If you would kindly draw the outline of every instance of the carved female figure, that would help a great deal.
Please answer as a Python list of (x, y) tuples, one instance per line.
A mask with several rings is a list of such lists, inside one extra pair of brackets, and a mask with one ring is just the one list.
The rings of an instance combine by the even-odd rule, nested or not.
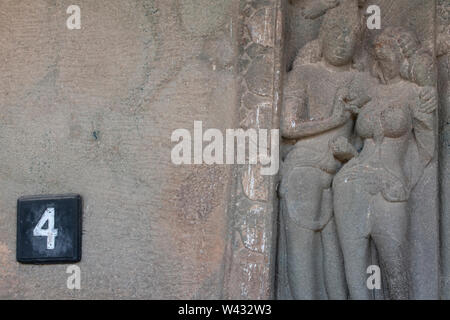
[(282, 136), (296, 144), (284, 160), (280, 189), (281, 213), (285, 228), (281, 231), (285, 240), (287, 277), (293, 299), (347, 299), (347, 293), (342, 258), (339, 247), (333, 219), (331, 183), (334, 175), (341, 165), (340, 161), (346, 161), (358, 153), (346, 140), (352, 135), (353, 125), (352, 113), (348, 109), (351, 105), (360, 106), (367, 102), (367, 96), (361, 94), (357, 77), (358, 72), (352, 69), (352, 60), (358, 40), (360, 19), (357, 2), (350, 0), (331, 10), (326, 13), (320, 32), (319, 40), (322, 59), (318, 63), (298, 64), (289, 72), (284, 97), (284, 104), (281, 124)]
[(374, 51), (381, 84), (375, 87), (370, 94), (372, 100), (360, 110), (355, 128), (357, 135), (363, 139), (363, 148), (360, 154), (347, 163), (339, 172), (333, 181), (334, 209), (339, 238), (344, 256), (345, 272), (351, 298), (356, 299), (370, 299), (371, 295), (366, 285), (368, 266), (372, 264), (370, 260), (370, 243), (374, 244), (380, 261), (384, 278), (387, 282), (388, 296), (392, 299), (409, 299), (407, 231), (408, 227), (408, 199), (418, 174), (411, 174), (411, 163), (417, 157), (421, 169), (413, 170), (421, 170), (429, 164), (434, 155), (435, 142), (434, 127), (434, 112), (437, 106), (435, 89), (431, 87), (422, 88), (401, 78), (401, 66), (403, 62), (401, 34), (394, 29), (388, 28), (375, 40)]

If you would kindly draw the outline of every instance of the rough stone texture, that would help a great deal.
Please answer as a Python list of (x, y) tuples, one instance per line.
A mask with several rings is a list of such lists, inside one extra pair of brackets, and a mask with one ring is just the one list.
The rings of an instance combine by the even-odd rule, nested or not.
[[(276, 176), (262, 176), (258, 165), (238, 166), (234, 171), (235, 177), (229, 211), (231, 226), (231, 235), (227, 255), (225, 287), (225, 297), (231, 299), (269, 299), (274, 297), (274, 282), (276, 235)], [(239, 13), (241, 22), (238, 38), (239, 49), (238, 66), (240, 105), (240, 124), (243, 129), (274, 129), (279, 127), (279, 110), (281, 81), (281, 61), (283, 14), (280, 0), (241, 0)]]
[(450, 224), (450, 130), (450, 89), (449, 85), (450, 75), (450, 45), (450, 0), (439, 0), (437, 13), (438, 35), (437, 47), (439, 79), (438, 79), (440, 98), (440, 170), (439, 174), (440, 178), (440, 182), (441, 226), (441, 284), (441, 297), (444, 299), (450, 299), (450, 231), (448, 227)]
[[(222, 292), (224, 256), (227, 232), (226, 206), (229, 194), (230, 167), (185, 166), (175, 167), (170, 160), (172, 130), (183, 128), (193, 131), (193, 120), (202, 120), (205, 128), (232, 129), (238, 112), (235, 106), (235, 24), (232, 0), (61, 0), (2, 0), (0, 4), (0, 131), (0, 180), (3, 186), (0, 195), (0, 298), (219, 298)], [(81, 193), (84, 201), (83, 246), (81, 291), (66, 289), (67, 274), (65, 265), (43, 266), (21, 265), (15, 262), (16, 199), (23, 195), (66, 193)], [(81, 6), (82, 30), (66, 29), (66, 9), (71, 3)]]
[[(0, 177), (3, 188), (0, 196), (0, 298), (208, 298), (251, 299), (290, 298), (283, 246), (276, 265), (276, 242), (286, 242), (283, 221), (278, 219), (277, 177), (261, 176), (259, 166), (175, 166), (170, 163), (171, 131), (181, 128), (192, 130), (194, 120), (202, 120), (205, 128), (279, 128), (284, 74), (299, 66), (320, 61), (318, 37), (324, 14), (339, 3), (335, 0), (78, 0), (82, 13), (82, 30), (72, 31), (66, 29), (66, 8), (74, 2), (66, 0), (1, 0), (0, 7), (0, 140)], [(416, 32), (423, 47), (438, 58), (439, 78), (440, 201), (441, 206), (440, 235), (438, 229), (437, 154), (412, 192), (409, 204), (411, 222), (409, 244), (412, 298), (438, 298), (438, 236), (441, 249), (441, 298), (450, 299), (449, 134), (449, 0), (437, 0), (437, 23), (435, 19), (435, 0), (354, 0), (361, 4), (379, 4), (382, 10), (382, 27), (399, 26)], [(79, 192), (84, 198), (84, 228), (81, 292), (66, 289), (66, 265), (38, 266), (21, 265), (15, 262), (15, 239), (16, 199), (22, 195)], [(365, 31), (363, 42), (355, 54), (354, 68), (361, 71), (373, 61), (368, 53), (378, 32)], [(330, 146), (339, 158), (346, 160), (355, 154), (345, 141), (334, 141)], [(408, 75), (413, 82), (430, 81), (425, 69), (411, 68)], [(282, 150), (283, 158), (293, 150), (292, 141), (283, 141)], [(413, 59), (419, 65), (426, 55), (418, 54)], [(330, 194), (327, 190), (323, 203), (329, 203)], [(323, 237), (335, 234), (324, 229)]]

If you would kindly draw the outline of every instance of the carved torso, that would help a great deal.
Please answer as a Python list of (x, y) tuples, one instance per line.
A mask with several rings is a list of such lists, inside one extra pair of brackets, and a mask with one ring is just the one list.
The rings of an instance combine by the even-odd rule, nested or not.
[(347, 181), (356, 178), (362, 181), (362, 186), (369, 189), (372, 194), (381, 192), (388, 201), (404, 201), (409, 197), (410, 179), (405, 171), (407, 156), (413, 132), (413, 105), (417, 103), (417, 88), (414, 84), (401, 81), (396, 84), (390, 85), (379, 85), (372, 89), (371, 95), (375, 98), (362, 108), (357, 120), (355, 129), (357, 135), (364, 139), (364, 146), (359, 156), (351, 160), (339, 173), (337, 179), (343, 179)]
[[(304, 101), (303, 106), (299, 106), (300, 110), (298, 112), (300, 123), (296, 122), (292, 125), (302, 126), (302, 122), (305, 122), (326, 119), (330, 117), (333, 109), (333, 103), (337, 90), (341, 87), (348, 87), (355, 78), (357, 73), (355, 70), (343, 71), (336, 71), (329, 68), (321, 63), (303, 65), (291, 71), (291, 88), (296, 89), (294, 93), (298, 97), (300, 101)], [(315, 151), (322, 155), (328, 151), (328, 143), (333, 139), (340, 136), (350, 136), (353, 126), (352, 121), (348, 121), (345, 125), (314, 136), (303, 138), (296, 141), (296, 147), (306, 148), (313, 152)]]

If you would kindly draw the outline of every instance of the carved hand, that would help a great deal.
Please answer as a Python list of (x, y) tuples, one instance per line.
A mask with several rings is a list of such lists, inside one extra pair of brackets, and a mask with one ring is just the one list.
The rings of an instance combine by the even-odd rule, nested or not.
[(415, 44), (409, 41), (408, 41), (404, 38), (400, 38), (398, 41), (398, 43), (401, 49), (402, 49), (405, 56), (408, 57), (412, 56), (417, 48)]
[(346, 102), (345, 110), (346, 110), (356, 115), (360, 113), (360, 109), (369, 102), (371, 101), (371, 98), (369, 96), (365, 95), (361, 95), (360, 97), (356, 97), (351, 99), (352, 100), (348, 100), (343, 101)]
[(347, 104), (349, 102), (352, 100), (350, 96), (349, 89), (346, 87), (342, 87), (338, 89), (336, 93), (334, 102), (333, 111), (331, 118), (336, 120), (341, 119), (346, 119), (350, 118), (352, 110), (352, 106)]
[(290, 104), (286, 104), (285, 107), (285, 113), (281, 123), (282, 127), (282, 134), (285, 139), (299, 139), (314, 135), (319, 134), (338, 127), (346, 123), (351, 117), (351, 113), (346, 108), (345, 99), (349, 96), (348, 92), (348, 88), (339, 88), (335, 96), (332, 115), (328, 118), (324, 119), (303, 121), (298, 123), (295, 122), (296, 118), (289, 115), (290, 113), (286, 111), (290, 109)]
[(329, 145), (330, 149), (334, 156), (334, 157), (340, 161), (347, 161), (351, 159), (356, 156), (358, 154), (355, 148), (349, 143), (348, 139), (342, 136), (340, 136), (330, 141)]
[(349, 89), (350, 96), (345, 99), (345, 102), (349, 105), (348, 110), (355, 114), (359, 114), (361, 108), (369, 102), (371, 101), (371, 97), (369, 97), (366, 91), (366, 88), (362, 87), (360, 83), (356, 82), (356, 79), (353, 79)]

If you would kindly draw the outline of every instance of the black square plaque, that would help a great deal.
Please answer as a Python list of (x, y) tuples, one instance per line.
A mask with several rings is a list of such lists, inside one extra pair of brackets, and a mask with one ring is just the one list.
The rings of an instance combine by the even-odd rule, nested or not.
[(28, 196), (19, 198), (17, 204), (17, 261), (24, 263), (46, 264), (53, 263), (64, 263), (77, 262), (81, 260), (82, 208), (81, 196), (72, 194), (64, 195)]

